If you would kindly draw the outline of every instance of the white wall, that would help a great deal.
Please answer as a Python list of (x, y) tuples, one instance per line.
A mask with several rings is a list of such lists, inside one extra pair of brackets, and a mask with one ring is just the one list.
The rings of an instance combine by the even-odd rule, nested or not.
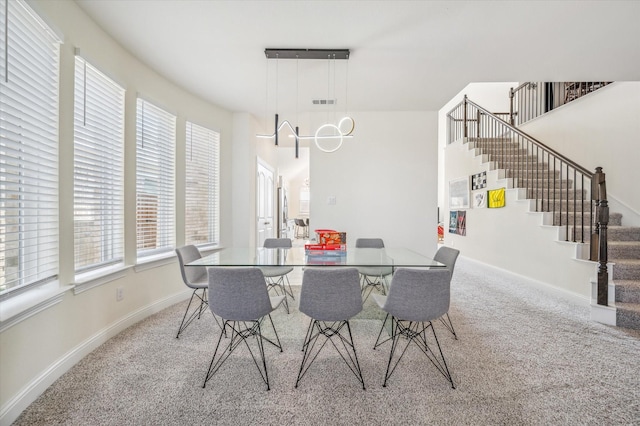
[[(445, 245), (459, 249), (462, 255), (529, 278), (587, 301), (591, 291), (590, 280), (595, 274), (595, 263), (575, 259), (577, 251), (575, 244), (558, 241), (559, 228), (550, 226), (543, 226), (543, 214), (531, 212), (529, 201), (524, 199), (524, 190), (506, 189), (506, 206), (502, 208), (475, 208), (463, 209), (466, 213), (466, 236), (449, 233), (448, 228), (448, 218), (445, 223)], [(445, 150), (446, 163), (445, 178), (447, 182), (487, 170), (487, 190), (507, 187), (510, 181), (501, 178), (497, 171), (489, 171), (489, 164), (485, 163), (470, 150), (468, 144), (458, 141), (447, 146)], [(449, 218), (448, 201), (444, 206), (444, 216)], [(448, 185), (445, 185), (445, 195), (448, 200)]]
[[(67, 369), (89, 352), (115, 334), (148, 315), (185, 298), (189, 294), (181, 279), (177, 263), (174, 258), (165, 263), (147, 268), (128, 268), (120, 278), (78, 294), (68, 291), (62, 294), (60, 302), (16, 323), (3, 322), (0, 334), (0, 424), (10, 424), (22, 410)], [(178, 116), (176, 149), (178, 156), (175, 173), (180, 176), (184, 174), (185, 120), (221, 131), (221, 158), (231, 158), (232, 117), (230, 112), (205, 102), (193, 94), (185, 92), (137, 60), (109, 37), (71, 1), (57, 2), (41, 0), (31, 2), (48, 22), (64, 35), (64, 43), (61, 47), (60, 122), (60, 285), (65, 286), (73, 282), (73, 93), (74, 49), (78, 48), (89, 61), (125, 88), (125, 208), (126, 214), (125, 235), (126, 261), (131, 266), (135, 260), (135, 114), (136, 98), (138, 93)], [(231, 223), (231, 167), (223, 161), (221, 165), (221, 224)], [(184, 215), (178, 208), (177, 229), (184, 229)], [(229, 241), (233, 233), (223, 225), (222, 240)], [(116, 290), (119, 286), (124, 289), (124, 300), (116, 302)], [(177, 206), (184, 205), (183, 191), (177, 190)], [(179, 231), (177, 244), (183, 243), (184, 233)], [(184, 188), (184, 182), (178, 179), (177, 188)], [(167, 330), (169, 337), (173, 331)]]
[(510, 106), (509, 89), (517, 87), (520, 84), (516, 82), (505, 82), (501, 83), (470, 83), (438, 111), (438, 153), (439, 161), (438, 166), (439, 170), (438, 175), (438, 204), (440, 207), (440, 216), (439, 220), (446, 223), (446, 205), (444, 196), (445, 190), (445, 178), (444, 174), (445, 166), (444, 151), (446, 147), (447, 129), (447, 119), (446, 114), (450, 111), (463, 100), (464, 95), (468, 95), (468, 99), (485, 108), (492, 112), (497, 113), (509, 112)]
[[(428, 255), (434, 254), (437, 242), (437, 112), (355, 112), (351, 114), (355, 120), (355, 138), (345, 140), (342, 148), (333, 153), (325, 153), (312, 146), (310, 164), (311, 196), (311, 230), (322, 228), (347, 232), (348, 245), (354, 245), (356, 238), (381, 237), (387, 246), (404, 246)], [(328, 205), (328, 197), (335, 197), (335, 205)]]
[(640, 180), (640, 141), (637, 137), (640, 133), (640, 82), (616, 82), (604, 87), (589, 95), (566, 104), (546, 115), (521, 126), (522, 130), (559, 152), (565, 154), (569, 153), (569, 158), (592, 171), (598, 166), (602, 167), (606, 175), (608, 198), (612, 200), (611, 210), (623, 213), (623, 224), (640, 226), (640, 190), (637, 185)]

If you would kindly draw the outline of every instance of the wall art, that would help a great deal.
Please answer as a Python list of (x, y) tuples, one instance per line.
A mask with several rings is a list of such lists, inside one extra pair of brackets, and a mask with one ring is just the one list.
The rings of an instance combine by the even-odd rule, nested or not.
[(449, 208), (452, 209), (470, 208), (470, 191), (469, 176), (466, 177), (450, 180), (449, 185)]
[(476, 208), (486, 208), (487, 206), (487, 192), (485, 191), (477, 191), (473, 193), (473, 207)]
[(466, 211), (458, 211), (457, 218), (457, 224), (456, 233), (459, 235), (465, 236), (466, 234)]
[(486, 171), (476, 174), (472, 175), (472, 178), (471, 189), (474, 190), (482, 189), (486, 187), (486, 181), (487, 177), (486, 175)]
[(449, 234), (450, 233), (457, 233), (457, 218), (458, 212), (456, 211), (450, 211)]
[(501, 189), (489, 190), (488, 193), (488, 208), (500, 208), (505, 206), (505, 188), (499, 188)]

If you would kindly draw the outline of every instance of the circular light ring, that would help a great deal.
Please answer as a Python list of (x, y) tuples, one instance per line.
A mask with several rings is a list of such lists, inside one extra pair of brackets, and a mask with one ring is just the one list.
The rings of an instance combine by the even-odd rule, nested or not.
[[(346, 116), (339, 121), (338, 126), (340, 133), (344, 136), (352, 135), (351, 134), (355, 127), (355, 122), (352, 117)], [(351, 122), (351, 126), (348, 132), (342, 132), (342, 126), (345, 121), (349, 121)]]
[[(344, 138), (342, 133), (339, 127), (333, 124), (328, 123), (321, 126), (316, 130), (314, 139), (317, 147), (322, 151), (327, 153), (331, 153), (337, 151), (342, 145)], [(328, 138), (339, 138), (340, 141), (336, 147), (332, 149), (327, 149), (321, 146), (319, 142), (319, 133), (325, 128), (332, 128), (338, 131), (338, 135)]]

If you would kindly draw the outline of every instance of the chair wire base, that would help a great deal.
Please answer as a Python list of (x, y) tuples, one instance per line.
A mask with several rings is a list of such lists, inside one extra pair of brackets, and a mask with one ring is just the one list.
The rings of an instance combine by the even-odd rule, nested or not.
[(365, 302), (372, 292), (375, 289), (379, 290), (382, 295), (386, 295), (388, 285), (385, 276), (372, 276), (361, 274), (361, 291), (363, 295), (363, 303)]
[[(217, 342), (216, 347), (203, 384), (204, 389), (206, 384), (220, 368), (238, 346), (244, 342), (260, 374), (263, 381), (267, 386), (267, 390), (271, 390), (268, 376), (265, 356), (264, 351), (264, 342), (270, 343), (282, 352), (282, 346), (270, 314), (268, 317), (275, 334), (275, 342), (263, 336), (261, 326), (264, 318), (254, 321), (224, 321), (224, 332), (221, 332)], [(231, 337), (226, 347), (219, 352), (220, 343), (226, 332), (227, 326), (231, 331)], [(247, 340), (252, 337), (255, 337), (258, 349), (258, 354), (255, 354)]]
[[(342, 321), (328, 322), (316, 320), (312, 320), (307, 330), (302, 349), (304, 352), (303, 358), (295, 385), (295, 389), (318, 356), (320, 352), (328, 342), (330, 342), (348, 367), (362, 385), (363, 390), (365, 390), (365, 385), (361, 369), (358, 360), (355, 347), (352, 336), (349, 321)], [(339, 340), (341, 345), (336, 344), (334, 338)], [(320, 337), (324, 337), (323, 343), (319, 343)], [(346, 328), (346, 334), (343, 332)]]
[(447, 312), (444, 316), (440, 317), (440, 320), (445, 327), (452, 333), (456, 341), (457, 340), (458, 340), (457, 334), (455, 331), (448, 313)]
[[(178, 331), (176, 337), (179, 338), (179, 336), (191, 323), (195, 318), (200, 319), (201, 315), (207, 310), (208, 306), (207, 294), (206, 287), (201, 289), (194, 289), (184, 315)], [(190, 305), (194, 302), (194, 298), (198, 298), (200, 302), (198, 307), (196, 308), (189, 314)], [(214, 319), (222, 331), (223, 327), (214, 315)], [(198, 294), (198, 291), (201, 291), (201, 294)], [(196, 300), (196, 304), (198, 303)]]
[[(290, 313), (288, 299), (290, 297), (295, 300), (290, 282), (286, 274), (278, 277), (265, 277), (266, 282), (268, 291), (274, 289), (276, 295), (285, 295), (284, 303), (285, 309), (288, 315)], [(286, 280), (286, 286), (284, 285)], [(279, 294), (281, 290), (282, 294)]]
[[(383, 387), (386, 387), (388, 381), (395, 370), (410, 344), (413, 342), (427, 357), (438, 370), (450, 383), (453, 389), (455, 389), (455, 385), (452, 377), (447, 365), (434, 328), (431, 321), (427, 322), (403, 321), (392, 317), (392, 343)], [(427, 341), (427, 329), (430, 329), (434, 337), (439, 352), (439, 356), (433, 351)], [(407, 342), (403, 349), (399, 349), (400, 336), (406, 338)], [(400, 350), (400, 356), (394, 361), (394, 356)]]
[(390, 333), (389, 332), (389, 337), (381, 341), (380, 340), (381, 337), (387, 323), (388, 318), (389, 319), (390, 315), (387, 313), (383, 321), (382, 326), (378, 335), (375, 343), (373, 348), (374, 350), (378, 347), (387, 342), (393, 339), (392, 338), (392, 337)]

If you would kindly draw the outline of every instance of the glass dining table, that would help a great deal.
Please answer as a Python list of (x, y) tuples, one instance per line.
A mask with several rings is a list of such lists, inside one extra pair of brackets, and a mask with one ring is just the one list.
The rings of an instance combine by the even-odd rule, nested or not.
[(212, 267), (216, 266), (235, 267), (266, 266), (317, 267), (389, 267), (393, 270), (400, 267), (423, 268), (443, 268), (447, 266), (407, 248), (360, 248), (350, 247), (343, 251), (306, 251), (303, 247), (283, 248), (273, 248), (227, 247), (185, 265), (186, 266), (201, 266)]

